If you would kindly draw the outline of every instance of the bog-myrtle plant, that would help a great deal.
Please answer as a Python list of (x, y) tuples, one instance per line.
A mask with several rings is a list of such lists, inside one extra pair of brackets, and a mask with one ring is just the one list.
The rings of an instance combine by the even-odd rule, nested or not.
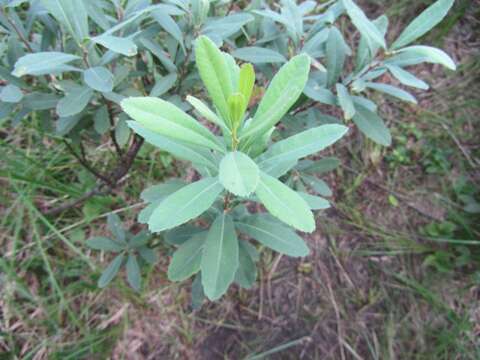
[[(196, 0), (104, 0), (0, 0), (0, 60), (0, 121), (16, 126), (22, 123), (34, 127), (47, 138), (60, 142), (98, 182), (81, 197), (54, 208), (43, 209), (46, 214), (56, 214), (67, 210), (96, 195), (107, 194), (122, 184), (145, 141), (192, 165), (201, 180), (190, 183), (175, 178), (147, 189), (140, 195), (147, 205), (137, 219), (178, 249), (173, 255), (168, 274), (170, 279), (177, 281), (196, 275), (193, 287), (195, 295), (204, 292), (211, 299), (218, 299), (233, 281), (248, 288), (255, 282), (258, 253), (252, 239), (276, 251), (293, 256), (305, 256), (309, 250), (295, 230), (310, 232), (316, 227), (311, 210), (327, 209), (332, 191), (319, 175), (340, 165), (334, 157), (308, 158), (338, 140), (350, 126), (350, 138), (360, 131), (368, 140), (383, 146), (391, 145), (391, 135), (371, 96), (376, 91), (413, 104), (417, 100), (402, 87), (426, 90), (428, 85), (409, 71), (410, 67), (424, 62), (443, 65), (454, 71), (456, 63), (441, 49), (416, 44), (418, 40), (444, 19), (455, 0), (437, 0), (419, 15), (390, 43), (387, 39), (389, 20), (385, 15), (370, 20), (353, 0), (248, 2)], [(116, 161), (92, 162), (89, 149), (106, 143)], [(203, 96), (202, 82), (211, 103)], [(266, 211), (256, 207), (254, 203), (262, 203)], [(344, 114), (340, 120), (333, 114)]]

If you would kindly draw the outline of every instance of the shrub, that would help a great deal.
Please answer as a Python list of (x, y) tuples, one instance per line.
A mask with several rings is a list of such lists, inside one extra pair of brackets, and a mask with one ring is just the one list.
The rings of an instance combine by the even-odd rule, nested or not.
[[(416, 103), (415, 97), (399, 87), (384, 83), (386, 72), (404, 86), (427, 90), (429, 86), (405, 68), (424, 62), (441, 64), (453, 71), (455, 64), (442, 50), (422, 45), (412, 45), (443, 19), (453, 4), (453, 0), (438, 0), (415, 19), (391, 45), (385, 41), (389, 21), (385, 15), (371, 21), (352, 0), (329, 1), (323, 4), (312, 1), (296, 2), (289, 0), (274, 3), (275, 12), (264, 2), (249, 3), (200, 0), (169, 0), (157, 5), (148, 1), (2, 0), (1, 4), (0, 29), (7, 34), (0, 43), (2, 88), (0, 119), (9, 119), (12, 126), (29, 120), (48, 137), (61, 140), (65, 146), (98, 181), (97, 186), (80, 199), (46, 212), (51, 214), (66, 210), (87, 198), (117, 188), (129, 170), (144, 140), (192, 166), (202, 179), (188, 184), (176, 179), (146, 189), (141, 196), (148, 205), (139, 215), (139, 222), (148, 224), (150, 232), (163, 232), (166, 241), (177, 246), (168, 271), (170, 280), (181, 281), (197, 273), (196, 287), (200, 284), (210, 300), (220, 299), (233, 281), (246, 288), (251, 287), (256, 279), (257, 249), (248, 239), (254, 239), (273, 250), (291, 256), (306, 256), (309, 248), (295, 231), (312, 232), (315, 228), (314, 210), (327, 209), (331, 189), (315, 175), (334, 169), (339, 163), (336, 158), (305, 159), (339, 140), (348, 130), (344, 123), (356, 128), (373, 142), (385, 146), (391, 145), (391, 134), (377, 111), (377, 105), (369, 99), (370, 92), (380, 92), (407, 102)], [(118, 160), (114, 168), (95, 169), (84, 151), (84, 142), (99, 144), (107, 140)], [(347, 16), (360, 35), (345, 39), (339, 25)], [(205, 104), (198, 86), (201, 78), (213, 106)], [(137, 250), (127, 246), (121, 250), (135, 257)], [(130, 259), (127, 263), (138, 278), (138, 269)], [(334, 117), (336, 107), (342, 111), (343, 121)], [(124, 260), (121, 254), (113, 267), (117, 270)], [(274, 131), (281, 120), (282, 132)], [(261, 203), (267, 211), (263, 211), (254, 203)], [(129, 281), (139, 289), (139, 281)]]

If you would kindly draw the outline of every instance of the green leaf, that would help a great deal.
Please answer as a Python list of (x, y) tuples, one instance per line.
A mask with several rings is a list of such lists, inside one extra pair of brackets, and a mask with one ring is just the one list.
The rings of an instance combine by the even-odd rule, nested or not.
[(186, 99), (195, 109), (199, 114), (207, 120), (216, 125), (217, 125), (222, 128), (222, 130), (230, 132), (225, 125), (225, 123), (206, 105), (200, 100), (192, 96), (188, 95)]
[(128, 242), (128, 246), (132, 248), (138, 248), (146, 245), (150, 239), (152, 237), (151, 236), (147, 231), (143, 230), (138, 233), (131, 238)]
[(244, 138), (254, 134), (262, 135), (276, 125), (301, 95), (307, 81), (310, 68), (310, 60), (309, 56), (305, 54), (294, 56), (289, 62), (282, 66), (278, 73), (273, 78), (259, 106), (251, 123), (241, 137)]
[(158, 232), (172, 228), (182, 224), (200, 215), (208, 209), (209, 209), (223, 189), (217, 178), (207, 178), (188, 185), (167, 197), (153, 212), (148, 222), (149, 227), (152, 232)]
[(230, 95), (228, 99), (229, 114), (229, 118), (230, 122), (229, 127), (233, 130), (231, 131), (236, 131), (239, 127), (243, 119), (244, 113), (246, 106), (246, 100), (241, 92), (237, 92)]
[(63, 136), (67, 134), (80, 122), (81, 118), (79, 114), (71, 116), (59, 118), (56, 124), (56, 134), (62, 136)]
[(20, 77), (24, 75), (43, 75), (61, 71), (62, 70), (71, 70), (65, 64), (81, 58), (79, 56), (57, 52), (37, 52), (37, 53), (25, 55), (16, 61), (12, 74), (17, 77)]
[(108, 112), (108, 109), (106, 105), (104, 105), (98, 109), (95, 113), (94, 118), (94, 128), (97, 133), (102, 135), (108, 131), (111, 125), (110, 122), (110, 116)]
[(162, 11), (157, 10), (152, 13), (153, 17), (158, 24), (176, 40), (177, 40), (179, 44), (183, 45), (183, 37), (182, 32), (180, 28), (170, 15)]
[(115, 257), (114, 259), (102, 273), (102, 274), (98, 281), (98, 287), (103, 288), (107, 286), (113, 279), (117, 274), (123, 262), (124, 258), (124, 254), (122, 253)]
[(228, 98), (233, 92), (229, 69), (225, 58), (222, 53), (210, 39), (205, 36), (200, 36), (196, 41), (195, 51), (196, 53), (196, 63), (201, 78), (213, 102), (224, 119), (228, 119), (229, 114), (228, 107)]
[(93, 90), (85, 85), (81, 87), (77, 87), (75, 88), (57, 103), (56, 110), (57, 114), (61, 117), (69, 117), (77, 114), (83, 111), (90, 101), (93, 95)]
[[(376, 55), (378, 51), (381, 46), (372, 41), (367, 37), (362, 35), (360, 39), (359, 44), (357, 49), (356, 66), (356, 70), (360, 71), (371, 62)], [(373, 21), (374, 26), (375, 25), (382, 36), (385, 37), (388, 27), (389, 23), (388, 16), (382, 15)]]
[(284, 163), (291, 163), (295, 164), (299, 159), (316, 153), (331, 145), (340, 139), (349, 129), (343, 125), (331, 124), (327, 124), (307, 130), (273, 144), (267, 151), (258, 158), (257, 162), (260, 168), (265, 172), (275, 177), (279, 177), (285, 173)]
[(378, 29), (375, 24), (368, 19), (362, 9), (355, 4), (352, 0), (342, 0), (344, 7), (348, 14), (352, 22), (362, 35), (370, 39), (370, 41), (382, 47), (382, 48), (386, 48), (385, 40), (383, 35)]
[(155, 85), (152, 89), (150, 93), (150, 96), (154, 97), (158, 97), (164, 94), (170, 90), (173, 87), (177, 80), (177, 74), (175, 73), (171, 73), (157, 80), (156, 81)]
[(118, 241), (122, 243), (126, 244), (126, 233), (123, 227), (120, 217), (116, 214), (109, 214), (107, 218), (107, 222), (108, 228), (115, 238)]
[(262, 244), (282, 254), (294, 257), (303, 257), (309, 255), (309, 250), (302, 238), (291, 229), (285, 226), (266, 214), (262, 214), (248, 217), (235, 225), (239, 231), (253, 238)]
[(0, 101), (8, 103), (17, 103), (21, 101), (23, 97), (23, 93), (22, 92), (17, 86), (10, 84), (1, 89), (0, 94)]
[(168, 268), (168, 278), (172, 281), (183, 281), (199, 271), (201, 263), (203, 250), (207, 235), (205, 231), (195, 235), (181, 245), (175, 252)]
[(197, 310), (197, 309), (201, 308), (202, 305), (205, 299), (205, 295), (203, 289), (201, 277), (201, 273), (198, 273), (195, 277), (195, 278), (192, 284), (191, 295), (191, 305), (193, 310)]
[(155, 251), (152, 249), (146, 247), (142, 247), (138, 249), (139, 255), (148, 263), (152, 265), (157, 261), (157, 257)]
[(454, 0), (439, 0), (430, 6), (411, 22), (407, 27), (400, 35), (396, 41), (392, 44), (391, 49), (394, 50), (410, 44), (425, 34), (442, 21), (454, 4)]
[(98, 250), (108, 251), (119, 252), (123, 250), (124, 250), (124, 246), (121, 244), (111, 239), (104, 237), (95, 237), (86, 241), (86, 245), (93, 249)]
[(194, 236), (198, 234), (204, 230), (202, 229), (190, 224), (186, 224), (166, 232), (164, 236), (165, 241), (169, 244), (174, 245), (181, 245)]
[(405, 91), (401, 89), (391, 85), (381, 83), (377, 83), (367, 82), (366, 85), (368, 88), (376, 90), (397, 98), (404, 101), (414, 103), (412, 104), (417, 104), (417, 103), (416, 99), (412, 95)]
[(285, 57), (276, 51), (266, 48), (251, 46), (253, 47), (245, 47), (234, 50), (232, 53), (233, 56), (244, 61), (250, 62), (255, 64), (276, 63), (283, 63), (287, 61)]
[(355, 113), (355, 109), (354, 105), (353, 100), (350, 95), (348, 90), (343, 84), (337, 83), (336, 86), (337, 93), (339, 102), (342, 109), (344, 113), (344, 119), (349, 120), (353, 117)]
[(108, 49), (114, 52), (127, 56), (133, 56), (137, 54), (138, 50), (136, 45), (132, 39), (126, 38), (116, 37), (118, 36), (107, 35), (103, 35), (92, 38), (92, 41), (103, 46)]
[(174, 179), (172, 180), (168, 180), (160, 184), (154, 185), (147, 188), (143, 190), (140, 196), (143, 201), (147, 202), (153, 202), (159, 200), (161, 200), (172, 193), (180, 189), (186, 185), (186, 183), (178, 179)]
[(329, 197), (333, 195), (332, 191), (328, 185), (324, 180), (320, 179), (315, 176), (311, 176), (303, 174), (302, 176), (301, 174), (301, 178), (305, 183), (306, 185), (322, 196)]
[(51, 13), (56, 20), (60, 22), (75, 39), (78, 44), (81, 44), (85, 39), (89, 37), (88, 16), (87, 11), (83, 2), (84, 1), (72, 0), (41, 0), (41, 2), (46, 9)]
[(391, 135), (389, 130), (385, 125), (383, 120), (375, 113), (362, 106), (357, 104), (356, 107), (356, 113), (354, 117), (353, 116), (353, 121), (364, 134), (369, 138), (380, 145), (389, 146), (391, 145)]
[(127, 144), (130, 137), (131, 132), (125, 120), (121, 118), (117, 123), (115, 127), (115, 138), (119, 146), (122, 147)]
[(248, 63), (246, 63), (241, 66), (239, 76), (239, 84), (238, 88), (240, 93), (242, 93), (245, 99), (245, 108), (243, 112), (245, 112), (246, 108), (247, 108), (251, 98), (252, 93), (255, 83), (255, 74), (253, 66)]
[(405, 70), (400, 67), (393, 65), (385, 65), (391, 73), (398, 81), (404, 85), (421, 89), (426, 90), (429, 88), (428, 84), (426, 83), (409, 72)]
[(122, 100), (121, 104), (122, 108), (128, 115), (139, 123), (144, 127), (159, 134), (197, 145), (206, 147), (214, 150), (223, 151), (214, 135), (193, 118), (174, 105), (159, 98), (145, 97), (133, 97)]
[(255, 250), (252, 245), (242, 240), (239, 244), (239, 266), (236, 272), (235, 277), (235, 282), (239, 284), (243, 288), (249, 289), (253, 287), (257, 277), (257, 268), (255, 263), (251, 256), (249, 251), (249, 247)]
[(330, 87), (337, 83), (339, 79), (343, 69), (346, 57), (346, 50), (343, 44), (344, 41), (341, 33), (336, 27), (332, 27), (329, 33), (326, 45), (327, 71), (327, 83), (328, 87)]
[(275, 178), (261, 172), (260, 175), (260, 181), (256, 190), (256, 194), (265, 207), (271, 214), (287, 224), (299, 230), (311, 233), (315, 228), (315, 221), (312, 213), (306, 201), (294, 191)]
[(140, 269), (137, 261), (137, 257), (135, 255), (131, 254), (130, 254), (127, 259), (126, 268), (127, 280), (129, 284), (134, 290), (138, 292), (140, 290), (141, 284), (141, 278)]
[(219, 181), (227, 190), (236, 195), (244, 197), (249, 195), (255, 191), (259, 181), (259, 170), (257, 164), (247, 155), (241, 152), (235, 151), (236, 152), (231, 152), (225, 155), (222, 159), (219, 166)]
[(202, 282), (205, 294), (212, 301), (221, 297), (227, 290), (230, 284), (232, 283), (239, 264), (239, 245), (232, 218), (228, 215), (223, 213), (216, 218), (208, 232), (201, 262)]
[(202, 147), (198, 147), (178, 140), (172, 140), (171, 138), (163, 136), (157, 133), (147, 129), (134, 121), (128, 121), (127, 124), (133, 131), (144, 138), (149, 143), (164, 151), (168, 152), (178, 159), (192, 162), (192, 164), (204, 166), (212, 169), (216, 169), (216, 165), (211, 156), (208, 150)]
[(422, 62), (426, 62), (440, 64), (446, 67), (451, 70), (456, 70), (456, 65), (452, 59), (442, 50), (435, 48), (427, 46), (411, 46), (396, 51), (396, 53), (403, 54), (407, 56), (420, 58)]
[(339, 159), (335, 157), (327, 157), (311, 163), (310, 163), (306, 166), (301, 169), (302, 170), (310, 174), (320, 174), (324, 173), (329, 172), (337, 168), (341, 163)]
[(321, 210), (326, 209), (330, 207), (330, 205), (329, 201), (321, 197), (309, 194), (310, 193), (301, 192), (297, 192), (308, 204), (311, 210)]
[(113, 75), (107, 68), (103, 67), (94, 67), (86, 70), (83, 74), (84, 82), (93, 89), (102, 92), (112, 92), (114, 84), (114, 79)]

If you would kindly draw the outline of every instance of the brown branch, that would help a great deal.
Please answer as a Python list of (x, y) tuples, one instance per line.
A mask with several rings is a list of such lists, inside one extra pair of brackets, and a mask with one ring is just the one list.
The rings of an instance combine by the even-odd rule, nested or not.
[[(62, 212), (73, 208), (91, 198), (97, 195), (106, 195), (112, 193), (114, 189), (118, 187), (121, 183), (123, 178), (128, 174), (139, 151), (145, 140), (137, 135), (135, 135), (130, 146), (128, 151), (124, 157), (120, 158), (116, 168), (110, 173), (106, 179), (100, 179), (104, 182), (98, 185), (93, 189), (85, 193), (79, 198), (43, 212), (46, 215), (56, 215)], [(84, 161), (74, 152), (76, 158), (81, 162)], [(66, 146), (70, 148), (70, 144), (69, 144)]]
[(34, 52), (31, 46), (26, 38), (25, 38), (16, 25), (13, 21), (11, 21), (6, 12), (2, 9), (0, 9), (0, 11), (4, 16), (9, 24), (14, 30), (19, 38), (25, 45), (27, 47), (28, 51), (32, 53)]
[(101, 174), (90, 165), (85, 158), (82, 158), (82, 156), (78, 155), (69, 142), (65, 139), (63, 139), (63, 142), (69, 151), (80, 163), (83, 167), (97, 178), (110, 185), (110, 180), (108, 177)]
[(115, 132), (114, 114), (110, 102), (107, 102), (107, 108), (109, 116), (110, 127), (109, 134), (116, 151), (117, 155), (121, 158), (123, 157), (123, 152), (116, 139)]

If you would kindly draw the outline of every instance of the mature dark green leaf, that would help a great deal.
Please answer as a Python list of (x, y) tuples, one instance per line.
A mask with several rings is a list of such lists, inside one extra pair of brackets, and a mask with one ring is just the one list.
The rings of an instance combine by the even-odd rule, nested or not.
[(83, 76), (85, 83), (93, 89), (102, 92), (110, 92), (113, 90), (114, 82), (114, 78), (112, 73), (106, 68), (101, 66), (99, 67), (93, 67), (88, 69), (84, 72)]
[(69, 71), (73, 69), (65, 64), (81, 58), (79, 56), (57, 52), (38, 52), (33, 54), (29, 54), (22, 57), (16, 62), (12, 74), (17, 77), (20, 77), (24, 75), (42, 75), (65, 71)]
[(90, 239), (86, 241), (86, 245), (93, 249), (98, 250), (108, 251), (119, 252), (125, 249), (124, 245), (113, 240), (109, 238), (98, 236), (100, 237), (95, 237)]
[(336, 27), (331, 27), (329, 33), (326, 45), (327, 63), (327, 85), (330, 87), (337, 83), (339, 79), (343, 69), (346, 57), (346, 51), (342, 34)]
[(188, 240), (182, 244), (180, 246), (175, 252), (168, 268), (168, 278), (172, 281), (183, 281), (199, 271), (202, 259), (202, 254), (207, 235), (206, 231), (194, 235)]
[(230, 284), (232, 283), (239, 264), (239, 247), (234, 225), (232, 218), (228, 215), (224, 213), (218, 216), (208, 232), (201, 262), (202, 278), (202, 283), (206, 296), (211, 300), (215, 300), (221, 297), (227, 290)]
[(150, 93), (150, 96), (157, 97), (158, 97), (164, 94), (170, 90), (174, 85), (177, 80), (177, 75), (176, 73), (172, 73), (167, 75), (156, 80), (155, 84)]
[(406, 29), (402, 32), (396, 41), (392, 44), (391, 48), (392, 50), (400, 48), (413, 42), (425, 34), (442, 21), (454, 4), (454, 0), (438, 0), (424, 11), (408, 25)]
[(2, 101), (8, 103), (17, 103), (21, 101), (23, 97), (23, 93), (22, 92), (17, 86), (10, 84), (0, 89), (0, 101)]
[(117, 241), (126, 244), (126, 233), (123, 227), (121, 220), (117, 214), (111, 213), (113, 214), (109, 214), (107, 218), (107, 222), (108, 228)]
[(167, 197), (153, 212), (148, 222), (151, 232), (158, 232), (176, 227), (200, 215), (207, 210), (211, 206), (223, 189), (217, 178), (207, 178), (188, 185)]
[(89, 87), (84, 86), (80, 87), (75, 88), (57, 103), (56, 110), (57, 114), (61, 117), (69, 117), (78, 114), (83, 111), (90, 101), (93, 95), (93, 90)]
[(235, 277), (235, 282), (239, 284), (242, 287), (248, 289), (252, 288), (256, 280), (257, 276), (257, 268), (254, 260), (250, 254), (250, 247), (256, 252), (255, 248), (247, 242), (241, 241), (239, 244), (239, 266), (236, 272)]
[(89, 38), (88, 15), (83, 1), (73, 0), (40, 0), (45, 7), (53, 16), (58, 21), (63, 25), (70, 34), (74, 37), (78, 44), (83, 43), (84, 39)]
[(287, 61), (285, 57), (276, 51), (266, 48), (251, 46), (253, 47), (245, 47), (234, 50), (232, 53), (233, 56), (239, 59), (250, 62), (255, 64), (270, 63), (283, 63)]
[(391, 146), (391, 135), (383, 120), (375, 113), (362, 106), (357, 104), (356, 107), (356, 114), (353, 118), (353, 121), (364, 134), (369, 138), (381, 145), (387, 146)]
[(404, 101), (409, 102), (416, 104), (417, 104), (417, 100), (409, 93), (401, 89), (388, 84), (378, 83), (367, 82), (366, 85), (368, 88), (376, 90), (397, 98)]
[(393, 76), (404, 85), (426, 90), (429, 88), (428, 84), (426, 83), (409, 72), (405, 70), (400, 67), (393, 65), (386, 65), (386, 66)]
[(130, 254), (129, 254), (126, 265), (126, 268), (127, 280), (129, 284), (135, 291), (139, 291), (141, 286), (141, 276), (140, 269), (138, 264), (136, 255)]
[(167, 243), (173, 245), (181, 245), (194, 236), (199, 233), (204, 231), (203, 229), (190, 224), (186, 224), (181, 226), (180, 226), (168, 231), (164, 234), (164, 238)]
[(137, 47), (133, 40), (129, 38), (125, 38), (109, 35), (101, 35), (91, 39), (96, 43), (99, 44), (112, 51), (126, 56), (133, 56), (137, 54)]
[(355, 109), (354, 105), (353, 100), (348, 90), (343, 84), (337, 83), (336, 86), (337, 94), (339, 102), (344, 114), (344, 119), (349, 120), (353, 117), (355, 113)]
[(102, 288), (106, 287), (113, 279), (117, 274), (123, 262), (124, 258), (124, 253), (117, 255), (114, 259), (102, 273), (102, 274), (98, 281), (98, 285), (101, 289)]
[(309, 255), (309, 250), (302, 238), (289, 228), (280, 223), (270, 216), (265, 214), (260, 215), (254, 215), (235, 224), (238, 230), (253, 238), (268, 247), (280, 253), (295, 257), (303, 257)]
[(311, 210), (321, 210), (326, 209), (330, 207), (330, 205), (329, 201), (321, 197), (309, 194), (309, 193), (302, 192), (298, 192), (299, 195), (307, 202), (310, 207)]

